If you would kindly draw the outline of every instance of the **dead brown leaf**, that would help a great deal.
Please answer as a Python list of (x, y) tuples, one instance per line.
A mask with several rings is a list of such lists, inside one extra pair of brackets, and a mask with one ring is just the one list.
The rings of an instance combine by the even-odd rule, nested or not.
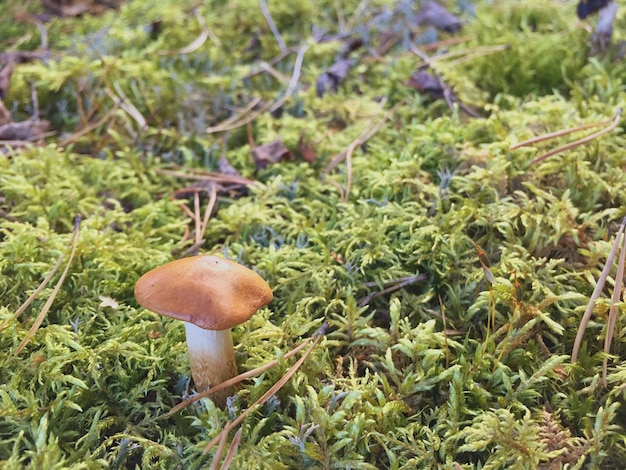
[(277, 163), (283, 160), (291, 160), (292, 158), (291, 152), (285, 147), (280, 138), (275, 139), (277, 140), (259, 146), (251, 150), (252, 155), (258, 169), (265, 169), (269, 163)]
[(452, 34), (455, 33), (462, 28), (462, 20), (434, 1), (429, 1), (422, 6), (422, 7), (415, 16), (414, 20), (417, 25), (429, 25)]
[(349, 72), (356, 64), (356, 60), (348, 58), (341, 58), (319, 76), (316, 82), (316, 92), (318, 97), (322, 97), (328, 90), (332, 90), (333, 92), (337, 92), (338, 88), (345, 80)]
[(416, 90), (422, 94), (426, 95), (432, 100), (444, 99), (446, 93), (452, 93), (450, 89), (436, 76), (423, 70), (419, 70), (411, 75), (407, 81), (406, 85)]
[(301, 134), (298, 143), (298, 148), (299, 152), (303, 159), (309, 163), (313, 163), (317, 158), (317, 154), (310, 142), (304, 140), (304, 134)]
[(424, 69), (420, 69), (411, 75), (405, 84), (426, 96), (432, 101), (444, 99), (451, 110), (455, 102), (461, 110), (473, 117), (481, 117), (479, 113), (463, 103), (459, 99), (452, 89), (438, 76), (428, 72)]

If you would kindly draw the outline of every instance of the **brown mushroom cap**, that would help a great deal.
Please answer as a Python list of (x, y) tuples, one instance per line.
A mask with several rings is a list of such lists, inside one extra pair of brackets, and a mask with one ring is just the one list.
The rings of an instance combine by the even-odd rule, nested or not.
[(273, 294), (267, 283), (255, 272), (235, 262), (211, 255), (202, 255), (177, 260), (156, 268), (143, 275), (135, 284), (135, 297), (142, 306), (157, 313), (194, 324), (202, 328), (212, 330), (225, 330), (244, 322), (250, 318), (258, 309), (272, 300)]

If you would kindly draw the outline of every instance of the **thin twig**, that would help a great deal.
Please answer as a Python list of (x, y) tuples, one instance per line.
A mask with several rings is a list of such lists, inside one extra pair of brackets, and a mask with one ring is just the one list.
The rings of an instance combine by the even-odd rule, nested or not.
[(296, 89), (298, 84), (305, 52), (307, 51), (311, 44), (309, 40), (298, 49), (297, 57), (295, 61), (291, 79), (288, 87), (282, 97), (273, 102), (265, 104), (258, 109), (252, 112), (238, 116), (235, 120), (230, 119), (228, 124), (223, 123), (212, 127), (207, 128), (206, 133), (213, 133), (233, 130), (243, 126), (251, 122), (259, 116), (267, 112), (273, 112), (283, 106)]
[(222, 183), (238, 184), (246, 186), (258, 183), (254, 180), (248, 179), (238, 175), (231, 175), (223, 173), (211, 172), (205, 172), (201, 174), (188, 174), (183, 172), (163, 169), (157, 169), (156, 172), (162, 175), (200, 181), (208, 181)]
[(227, 470), (230, 466), (238, 448), (241, 438), (243, 429), (241, 427), (236, 433), (233, 438), (232, 442), (227, 455), (221, 467), (221, 470)]
[(210, 216), (216, 204), (217, 200), (217, 192), (215, 184), (211, 184), (211, 188), (209, 197), (209, 201), (205, 210), (204, 217), (202, 222), (200, 228), (202, 235), (202, 239), (204, 238), (204, 234), (206, 230)]
[[(214, 393), (237, 384), (243, 381), (256, 376), (272, 368), (279, 364), (279, 360), (273, 360), (261, 366), (247, 372), (240, 374), (233, 378), (216, 386), (195, 395), (189, 398), (175, 406), (166, 414), (156, 418), (158, 419), (171, 416), (182, 409), (193, 403)], [(306, 339), (297, 347), (283, 355), (282, 360), (288, 359), (302, 350), (313, 340), (313, 337)]]
[(119, 108), (119, 101), (115, 100), (114, 106), (100, 119), (96, 122), (88, 125), (64, 140), (60, 141), (57, 145), (61, 147), (67, 146), (73, 143), (77, 140), (84, 135), (101, 126), (105, 124), (113, 115)]
[(193, 219), (195, 223), (195, 244), (200, 245), (202, 241), (202, 234), (200, 230), (201, 225), (200, 204), (200, 200), (198, 191), (194, 191), (194, 215)]
[(67, 275), (74, 256), (77, 245), (80, 225), (80, 217), (77, 216), (75, 222), (74, 230), (71, 240), (71, 251), (66, 265), (61, 275), (50, 296), (47, 300), (38, 316), (29, 331), (16, 350), (14, 354), (19, 354), (30, 341), (42, 323)]
[[(345, 160), (346, 162), (346, 172), (347, 178), (345, 192), (342, 197), (343, 202), (348, 199), (351, 188), (352, 180), (352, 155), (355, 150), (369, 140), (383, 125), (395, 112), (400, 106), (404, 105), (406, 99), (403, 99), (395, 105), (376, 123), (364, 130), (359, 137), (350, 144), (346, 150), (335, 156), (327, 166), (325, 171), (327, 174), (335, 168), (340, 163)], [(381, 103), (381, 108), (386, 103), (385, 99)]]
[[(612, 340), (616, 321), (619, 310), (618, 305), (624, 284), (624, 270), (626, 259), (626, 235), (624, 233), (620, 257), (618, 264), (617, 273), (615, 279), (614, 289), (608, 318), (606, 328), (604, 349), (605, 355), (603, 361), (603, 370), (602, 377), (604, 386), (607, 387), (608, 363), (608, 356), (610, 352), (610, 347)], [(619, 236), (616, 241), (619, 242)]]
[(260, 7), (264, 17), (274, 36), (280, 48), (283, 52), (287, 50), (286, 45), (278, 29), (271, 16), (267, 3), (263, 0), (259, 0)]
[(45, 278), (35, 290), (28, 298), (19, 308), (15, 313), (12, 318), (6, 319), (0, 326), (0, 332), (3, 331), (10, 321), (18, 319), (19, 317), (28, 307), (43, 290), (47, 285), (58, 270), (62, 262), (65, 257), (65, 253), (62, 253), (55, 264), (52, 269)]
[(29, 120), (38, 120), (40, 111), (39, 109), (37, 91), (34, 83), (30, 81), (31, 95), (31, 99), (33, 108), (33, 112), (31, 118), (30, 116)]
[(370, 303), (374, 299), (380, 296), (388, 294), (394, 292), (411, 284), (425, 279), (425, 274), (419, 274), (417, 275), (405, 278), (393, 285), (380, 291), (374, 292), (362, 298), (357, 301), (357, 305), (361, 307)]
[(306, 41), (298, 50), (294, 64), (294, 67), (291, 79), (287, 89), (282, 97), (273, 104), (270, 108), (270, 112), (273, 112), (283, 106), (283, 105), (293, 93), (296, 89), (299, 82), (304, 55), (312, 44), (312, 41)]
[(513, 145), (508, 149), (513, 150), (518, 148), (531, 145), (547, 140), (562, 136), (579, 131), (584, 130), (595, 127), (605, 126), (613, 122), (614, 116), (610, 118), (600, 122), (590, 123), (585, 124), (575, 127), (554, 132), (538, 136), (525, 140)]
[(602, 272), (593, 291), (586, 309), (580, 323), (575, 340), (572, 352), (572, 363), (576, 362), (585, 330), (590, 319), (596, 302), (600, 295), (605, 284), (614, 261), (619, 245), (619, 241), (626, 228), (626, 216), (622, 222), (616, 236), (615, 242), (607, 259)]
[(541, 162), (549, 157), (562, 152), (590, 142), (600, 136), (612, 131), (619, 125), (621, 119), (622, 109), (620, 106), (613, 118), (611, 125), (599, 131), (581, 139), (564, 145), (546, 153), (532, 160), (529, 165), (533, 165)]
[[(290, 379), (303, 364), (321, 340), (329, 324), (325, 323), (315, 334), (311, 346), (302, 356), (271, 388), (234, 420), (225, 426), (222, 433), (228, 434), (231, 430), (239, 424), (254, 410), (260, 405), (264, 403), (287, 383)], [(220, 434), (207, 444), (203, 451), (204, 454), (208, 453), (221, 439)]]
[(234, 114), (216, 126), (211, 127), (207, 129), (208, 133), (220, 132), (224, 130), (228, 130), (231, 125), (236, 122), (240, 120), (262, 101), (262, 98), (256, 97), (251, 100), (238, 114)]
[(219, 462), (227, 441), (228, 433), (222, 432), (220, 435), (219, 444), (217, 448), (211, 465), (209, 470), (217, 470), (219, 467)]
[(117, 93), (117, 95), (110, 89), (107, 86), (106, 91), (107, 93), (114, 101), (120, 107), (130, 116), (138, 123), (140, 129), (142, 130), (147, 127), (147, 123), (145, 119), (141, 113), (127, 97), (117, 82), (113, 83), (113, 87)]
[(158, 51), (157, 54), (163, 56), (188, 54), (197, 50), (204, 44), (209, 37), (218, 45), (220, 44), (219, 40), (215, 37), (211, 35), (203, 16), (194, 7), (193, 11), (201, 29), (200, 33), (196, 39), (183, 48), (163, 51)]
[(444, 54), (432, 56), (431, 59), (432, 63), (445, 61), (454, 57), (463, 56), (445, 63), (448, 66), (455, 66), (472, 60), (476, 58), (481, 57), (495, 53), (505, 51), (510, 49), (510, 45), (498, 45), (496, 46), (484, 46), (471, 49), (461, 49), (448, 52)]

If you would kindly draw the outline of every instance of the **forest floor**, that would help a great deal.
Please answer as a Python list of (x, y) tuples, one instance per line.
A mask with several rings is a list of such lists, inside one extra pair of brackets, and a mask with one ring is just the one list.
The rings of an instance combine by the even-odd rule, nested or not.
[[(626, 93), (622, 40), (626, 27), (624, 8), (618, 12), (612, 46), (596, 56), (589, 52), (596, 16), (578, 20), (575, 2), (519, 1), (269, 1), (264, 0), (128, 2), (0, 0), (0, 302), (0, 467), (10, 469), (211, 468), (505, 469), (620, 468), (626, 458), (626, 306), (623, 275), (626, 249), (626, 142), (621, 111)], [(256, 376), (243, 379), (225, 409), (198, 395), (191, 380), (183, 323), (143, 309), (134, 298), (134, 284), (142, 274), (171, 260), (200, 253), (221, 255), (255, 270), (273, 288), (274, 300), (233, 332), (238, 370)]]

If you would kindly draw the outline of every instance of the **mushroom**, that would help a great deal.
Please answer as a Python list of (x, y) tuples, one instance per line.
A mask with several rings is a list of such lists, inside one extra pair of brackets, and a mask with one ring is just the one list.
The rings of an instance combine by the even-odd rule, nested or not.
[[(231, 328), (248, 320), (256, 310), (270, 302), (273, 297), (270, 287), (257, 273), (235, 262), (211, 255), (200, 255), (177, 260), (153, 269), (142, 276), (135, 285), (135, 296), (139, 304), (150, 310), (185, 322), (187, 345), (192, 376), (197, 390), (202, 391), (215, 386), (237, 375), (231, 332)], [(232, 387), (214, 394), (212, 398), (217, 405), (223, 407), (227, 397), (233, 393)]]

